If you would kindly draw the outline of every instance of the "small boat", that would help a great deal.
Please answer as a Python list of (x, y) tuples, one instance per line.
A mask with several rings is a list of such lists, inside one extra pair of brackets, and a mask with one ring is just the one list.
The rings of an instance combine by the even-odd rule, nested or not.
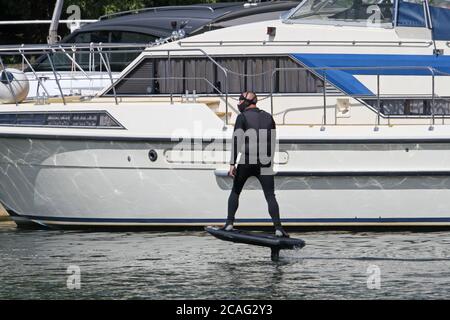
[[(209, 31), (252, 22), (276, 19), (283, 13), (295, 7), (299, 3), (294, 1), (270, 1), (262, 3), (251, 3), (241, 2), (155, 7), (116, 13), (100, 17), (99, 21), (85, 25), (77, 29), (60, 41), (61, 48), (52, 54), (53, 67), (46, 54), (40, 57), (30, 67), (24, 62), (23, 67), (29, 79), (35, 79), (30, 84), (28, 98), (35, 98), (41, 96), (56, 96), (60, 94), (58, 84), (55, 80), (52, 68), (57, 72), (61, 89), (64, 95), (93, 96), (110, 83), (110, 79), (107, 68), (109, 65), (112, 78), (117, 79), (121, 71), (139, 55), (144, 49)], [(105, 58), (109, 59), (107, 67), (98, 51), (101, 46)], [(97, 44), (96, 49), (91, 44)], [(116, 51), (121, 49), (120, 54)]]

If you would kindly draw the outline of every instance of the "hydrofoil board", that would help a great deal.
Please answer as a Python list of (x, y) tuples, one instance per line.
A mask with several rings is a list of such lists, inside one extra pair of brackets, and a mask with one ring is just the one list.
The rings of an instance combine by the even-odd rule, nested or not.
[(252, 245), (267, 247), (271, 248), (271, 257), (273, 261), (277, 261), (279, 257), (279, 250), (287, 250), (300, 249), (305, 246), (305, 241), (301, 239), (292, 238), (284, 237), (277, 237), (274, 235), (252, 232), (243, 231), (234, 229), (230, 231), (226, 231), (215, 227), (206, 227), (205, 231), (217, 238), (221, 240)]

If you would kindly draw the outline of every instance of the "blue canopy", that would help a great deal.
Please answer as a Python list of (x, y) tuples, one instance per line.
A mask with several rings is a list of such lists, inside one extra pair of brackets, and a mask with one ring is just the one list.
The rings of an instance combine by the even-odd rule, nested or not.
[[(430, 75), (434, 72), (427, 68), (434, 68), (436, 76), (441, 72), (450, 73), (450, 56), (422, 55), (389, 55), (367, 54), (295, 54), (292, 56), (304, 65), (311, 68), (316, 68), (315, 73), (323, 77), (326, 76), (327, 80), (335, 86), (347, 94), (353, 96), (371, 96), (375, 94), (358, 80), (354, 75), (402, 75), (407, 76)], [(317, 68), (341, 68), (341, 70), (322, 70)]]

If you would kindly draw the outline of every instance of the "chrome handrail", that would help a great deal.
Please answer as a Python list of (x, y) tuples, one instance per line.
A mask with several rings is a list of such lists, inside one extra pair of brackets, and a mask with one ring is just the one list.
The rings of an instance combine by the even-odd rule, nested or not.
[(214, 12), (214, 9), (210, 6), (191, 5), (189, 6), (168, 6), (154, 7), (131, 10), (129, 10), (120, 12), (104, 15), (99, 17), (99, 20), (104, 20), (109, 19), (113, 17), (118, 17), (133, 14), (143, 13), (153, 11), (153, 12), (162, 11), (183, 10), (193, 10), (204, 9), (211, 12)]
[(54, 66), (53, 61), (51, 57), (54, 53), (52, 52), (53, 53), (48, 53), (46, 54), (52, 69), (58, 88), (60, 92), (61, 97), (63, 101), (63, 104), (66, 105), (66, 101), (60, 84), (56, 71), (55, 67)]
[[(226, 86), (225, 95), (226, 113), (228, 113), (228, 101), (229, 97), (228, 90), (228, 74), (229, 70), (225, 68), (221, 65), (211, 56), (207, 52), (200, 48), (184, 49), (176, 48), (178, 49), (154, 49), (146, 52), (155, 53), (166, 53), (169, 60), (169, 68), (170, 66), (170, 58), (172, 57), (171, 52), (198, 52), (202, 54), (206, 58), (210, 61), (218, 68), (224, 73), (225, 79), (225, 88)], [(104, 92), (109, 91), (110, 87), (102, 91)], [(119, 81), (124, 77), (122, 77), (118, 79), (117, 78), (116, 83)], [(228, 126), (228, 118), (226, 118), (226, 123)], [(132, 70), (128, 70), (129, 73)], [(125, 72), (124, 76), (127, 74)], [(112, 85), (115, 86), (115, 84)]]
[(104, 57), (100, 48), (98, 48), (99, 55), (106, 68), (111, 81), (112, 89), (114, 94), (115, 104), (117, 105), (119, 104), (117, 95), (116, 90), (114, 85), (114, 81), (111, 70), (108, 56), (106, 54), (106, 58)]
[(192, 46), (216, 47), (214, 46), (222, 47), (226, 45), (233, 46), (237, 45), (242, 46), (268, 46), (272, 45), (281, 46), (324, 46), (337, 45), (341, 46), (345, 45), (354, 47), (357, 46), (404, 46), (409, 46), (429, 47), (433, 45), (434, 41), (381, 41), (359, 40), (303, 40), (299, 41), (291, 40), (293, 41), (261, 40), (257, 41), (237, 40), (195, 41), (187, 40), (182, 40), (178, 42), (180, 47), (187, 46), (185, 47)]
[[(431, 131), (435, 123), (435, 85), (436, 69), (428, 66), (419, 67), (415, 66), (400, 66), (396, 67), (390, 66), (384, 67), (380, 66), (374, 67), (304, 67), (298, 67), (276, 68), (272, 70), (270, 81), (271, 82), (270, 91), (271, 115), (274, 115), (273, 97), (274, 91), (273, 80), (276, 73), (282, 71), (313, 71), (315, 75), (322, 79), (323, 83), (323, 101), (322, 130), (324, 130), (327, 123), (327, 88), (326, 90), (327, 80), (326, 71), (361, 70), (375, 70), (373, 71), (382, 70), (427, 70), (431, 73), (432, 79), (432, 90), (431, 94), (432, 100), (431, 116), (432, 120)], [(377, 73), (377, 93), (376, 95), (378, 107), (377, 114), (377, 125), (380, 125), (381, 121), (381, 104), (380, 81), (381, 74)], [(361, 101), (361, 96), (357, 95), (353, 95), (346, 93), (346, 96), (356, 99), (366, 105), (368, 105)], [(322, 71), (324, 75), (322, 75), (316, 71)], [(446, 73), (438, 71), (442, 74)]]
[(62, 48), (66, 49), (70, 49), (74, 48), (79, 49), (88, 49), (101, 47), (104, 49), (130, 48), (148, 48), (153, 46), (152, 44), (136, 43), (123, 44), (117, 43), (86, 43), (68, 44), (62, 43), (55, 45), (44, 45), (40, 44), (36, 45), (0, 45), (0, 53), (5, 55), (5, 52), (10, 52), (16, 54), (20, 50), (29, 53), (34, 50), (38, 50), (35, 54), (42, 54), (46, 50), (58, 49)]
[(48, 91), (42, 82), (40, 78), (37, 74), (29, 60), (26, 57), (22, 52), (21, 54), (23, 62), (25, 62), (28, 66), (32, 72), (39, 84), (44, 90), (47, 96), (50, 96)]
[[(380, 70), (427, 70), (430, 74), (432, 78), (432, 91), (431, 89), (432, 107), (431, 109), (432, 127), (435, 123), (436, 93), (435, 77), (449, 74), (431, 67), (423, 66), (397, 66), (355, 67), (308, 67), (304, 66), (292, 68), (276, 68), (257, 75), (251, 74), (241, 74), (228, 69), (223, 66), (204, 50), (200, 48), (185, 48), (161, 49), (152, 47), (148, 52), (152, 54), (156, 58), (166, 55), (169, 61), (175, 57), (181, 57), (183, 53), (190, 52), (196, 52), (216, 66), (225, 76), (225, 89), (222, 91), (205, 78), (198, 78), (207, 82), (210, 87), (214, 88), (214, 91), (225, 97), (225, 110), (227, 115), (229, 110), (229, 74), (233, 74), (250, 77), (253, 76), (270, 75), (270, 104), (271, 114), (274, 115), (274, 77), (277, 72), (286, 71), (298, 71), (302, 70), (311, 72), (323, 80), (323, 118), (322, 123), (324, 127), (328, 124), (327, 113), (327, 85), (334, 85), (328, 78), (328, 72), (335, 70), (343, 71), (354, 70), (372, 70), (377, 79), (377, 93), (373, 95), (377, 100), (377, 125), (381, 124), (381, 77)], [(0, 46), (0, 58), (5, 55), (18, 55), (22, 57), (24, 63), (28, 65), (35, 76), (37, 81), (41, 84), (48, 95), (48, 92), (38, 77), (30, 62), (26, 57), (28, 55), (36, 54), (47, 55), (64, 104), (65, 100), (60, 84), (61, 79), (58, 78), (52, 57), (55, 53), (60, 52), (71, 58), (72, 63), (76, 63), (76, 68), (84, 71), (82, 67), (69, 55), (66, 49), (76, 53), (83, 53), (85, 49), (88, 54), (99, 54), (101, 62), (100, 65), (104, 65), (111, 82), (110, 86), (102, 91), (104, 93), (112, 89), (116, 103), (120, 103), (115, 89), (119, 80), (126, 79), (132, 68), (126, 69), (121, 73), (121, 77), (117, 79), (113, 79), (111, 65), (108, 57), (108, 53), (138, 53), (143, 51), (138, 49), (149, 48), (149, 46), (142, 44), (136, 44), (132, 45), (124, 44), (91, 44), (71, 45), (60, 44), (55, 46), (45, 45), (36, 45), (15, 47), (9, 46)], [(151, 79), (163, 79), (174, 80), (183, 78), (170, 76), (163, 78), (148, 78)], [(358, 96), (346, 94), (348, 96), (358, 100), (363, 99)], [(89, 79), (95, 79), (89, 76), (85, 72), (81, 72)], [(94, 59), (90, 57), (89, 62), (89, 69)], [(9, 88), (14, 96), (11, 83), (9, 83)], [(170, 95), (173, 103), (173, 91)], [(3, 60), (0, 61), (4, 70)], [(132, 64), (135, 65), (140, 61), (136, 61)], [(228, 117), (226, 117), (226, 124), (228, 124)], [(193, 79), (193, 77), (185, 77), (188, 79)], [(109, 52), (108, 49), (115, 49)], [(173, 74), (169, 71), (169, 75)]]
[[(53, 60), (53, 56), (57, 53), (63, 53), (71, 62), (88, 80), (92, 80), (82, 67), (77, 63), (75, 59), (70, 56), (66, 50), (70, 50), (76, 54), (78, 49), (81, 54), (83, 49), (89, 49), (88, 54), (95, 52), (92, 50), (97, 49), (102, 62), (103, 62), (113, 84), (113, 80), (110, 65), (108, 57), (104, 58), (101, 50), (104, 48), (112, 49), (119, 48), (129, 48), (130, 45), (115, 44), (111, 45), (104, 45), (101, 43), (95, 45), (91, 43), (88, 47), (83, 44), (78, 46), (72, 44), (44, 45), (28, 45), (14, 46), (6, 45), (0, 46), (0, 58), (3, 56), (15, 56), (17, 55), (21, 57), (23, 66), (27, 64), (36, 79), (49, 97), (50, 96), (46, 87), (40, 79), (26, 55), (34, 55), (45, 56), (48, 61), (62, 99), (65, 105), (66, 101), (60, 83), (61, 80), (58, 75)], [(8, 77), (7, 78), (9, 90), (14, 97), (17, 105), (17, 98)], [(147, 48), (147, 46), (142, 44), (131, 45), (132, 48)], [(138, 50), (127, 50), (126, 51), (135, 53), (138, 52), (142, 52), (142, 50)], [(6, 69), (3, 63), (3, 59), (0, 60), (2, 69)], [(91, 57), (90, 58), (89, 68), (91, 68)], [(119, 50), (115, 50), (114, 53), (118, 53)]]
[[(64, 48), (60, 47), (61, 50), (70, 61), (74, 64), (76, 68), (80, 70), (80, 72), (82, 72), (85, 77), (89, 79), (89, 77), (85, 71), (81, 67), (67, 52)], [(74, 50), (73, 47), (72, 50)]]

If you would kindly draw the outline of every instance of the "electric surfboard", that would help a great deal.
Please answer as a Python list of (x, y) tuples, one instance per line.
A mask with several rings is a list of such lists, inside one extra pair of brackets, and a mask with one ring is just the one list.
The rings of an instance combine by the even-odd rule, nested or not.
[(224, 241), (228, 241), (238, 243), (267, 247), (271, 249), (271, 257), (272, 261), (278, 261), (280, 250), (287, 250), (300, 249), (305, 246), (305, 241), (301, 239), (282, 237), (277, 237), (273, 235), (251, 232), (247, 232), (234, 229), (230, 231), (222, 230), (218, 228), (209, 226), (205, 228), (205, 231), (217, 238)]

